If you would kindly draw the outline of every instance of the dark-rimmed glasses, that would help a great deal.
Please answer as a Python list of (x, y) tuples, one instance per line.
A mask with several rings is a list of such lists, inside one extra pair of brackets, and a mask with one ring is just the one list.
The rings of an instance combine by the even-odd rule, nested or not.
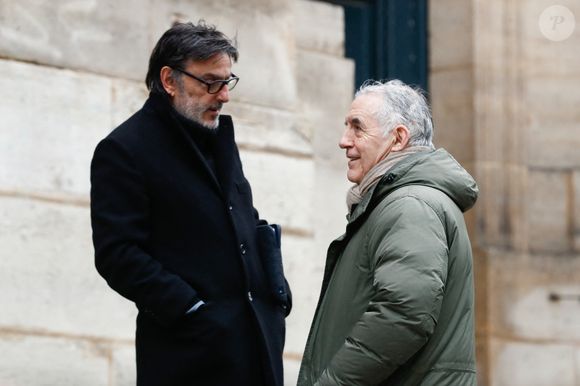
[(237, 84), (240, 79), (232, 73), (232, 75), (229, 79), (221, 80), (207, 81), (196, 76), (184, 70), (179, 68), (175, 68), (175, 70), (200, 82), (207, 86), (207, 92), (210, 94), (214, 94), (219, 93), (224, 86), (227, 86), (228, 90), (233, 90)]

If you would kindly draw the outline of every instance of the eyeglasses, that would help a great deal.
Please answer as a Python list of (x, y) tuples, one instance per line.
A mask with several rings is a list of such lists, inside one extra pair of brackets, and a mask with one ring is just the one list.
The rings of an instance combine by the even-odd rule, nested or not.
[(200, 82), (207, 86), (207, 92), (210, 94), (215, 94), (221, 91), (224, 86), (227, 86), (228, 90), (233, 90), (237, 84), (239, 80), (239, 78), (233, 74), (229, 79), (221, 80), (207, 81), (196, 76), (184, 70), (175, 67), (175, 70)]

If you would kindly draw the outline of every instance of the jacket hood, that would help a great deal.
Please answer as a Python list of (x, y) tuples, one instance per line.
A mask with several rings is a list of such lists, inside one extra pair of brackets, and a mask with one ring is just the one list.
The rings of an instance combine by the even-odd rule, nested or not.
[(365, 212), (371, 201), (379, 200), (398, 188), (408, 185), (419, 185), (428, 186), (440, 190), (452, 199), (463, 213), (474, 205), (477, 199), (479, 190), (474, 179), (445, 149), (441, 148), (433, 151), (423, 152), (410, 155), (394, 166), (384, 175), (376, 186), (367, 193), (361, 202), (347, 218), (351, 223)]
[(440, 190), (452, 199), (463, 213), (471, 208), (476, 202), (478, 195), (478, 188), (474, 179), (446, 150), (441, 148), (434, 151), (424, 152), (410, 155), (392, 168), (381, 180), (377, 186), (375, 194), (381, 197), (400, 187), (413, 184), (427, 186)]

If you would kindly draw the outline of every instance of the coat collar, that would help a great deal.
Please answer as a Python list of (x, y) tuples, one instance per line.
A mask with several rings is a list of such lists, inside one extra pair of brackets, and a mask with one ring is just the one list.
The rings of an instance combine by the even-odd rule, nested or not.
[(219, 128), (217, 134), (217, 139), (215, 147), (216, 172), (221, 186), (225, 193), (226, 199), (233, 187), (233, 177), (235, 158), (237, 155), (237, 148), (235, 143), (233, 122), (231, 116), (227, 115), (220, 115)]
[(214, 157), (216, 169), (216, 173), (214, 173), (197, 145), (187, 131), (195, 127), (194, 122), (191, 127), (187, 129), (178, 117), (176, 112), (165, 96), (151, 93), (143, 108), (151, 108), (157, 111), (167, 125), (169, 129), (174, 129), (192, 151), (191, 153), (196, 162), (196, 165), (201, 165), (211, 184), (222, 197), (227, 200), (233, 187), (233, 180), (234, 164), (237, 153), (237, 149), (234, 138), (234, 130), (232, 118), (227, 115), (220, 115), (219, 120), (219, 125), (217, 129), (214, 153)]

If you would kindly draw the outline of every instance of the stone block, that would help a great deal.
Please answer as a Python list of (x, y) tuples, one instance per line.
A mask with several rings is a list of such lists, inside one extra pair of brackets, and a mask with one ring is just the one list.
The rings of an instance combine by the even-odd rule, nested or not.
[(65, 337), (25, 336), (8, 334), (0, 330), (0, 352), (2, 352), (2, 361), (0, 361), (0, 384), (7, 386), (79, 386), (109, 386), (109, 366), (110, 354), (105, 346), (88, 341), (75, 341)]
[(251, 18), (237, 19), (236, 28), (240, 51), (240, 58), (234, 69), (241, 78), (240, 83), (232, 95), (233, 99), (248, 103), (265, 106), (272, 106), (293, 111), (296, 107), (297, 98), (296, 91), (294, 48), (290, 33), (290, 20), (285, 16), (278, 18), (258, 13)]
[(576, 360), (575, 367), (576, 371), (575, 372), (576, 376), (575, 377), (576, 380), (580, 379), (580, 349), (579, 351), (577, 347), (575, 355)]
[(506, 27), (506, 22), (515, 20), (507, 14), (508, 8), (502, 0), (491, 0), (484, 3), (472, 3), (471, 21), (473, 19), (473, 30), (474, 62), (479, 67), (488, 70), (488, 67), (495, 67), (500, 64), (505, 60), (505, 55), (490, 55), (490, 53), (498, 51), (501, 52), (507, 43), (507, 38), (512, 36), (511, 31)]
[(531, 251), (556, 252), (568, 252), (571, 248), (570, 231), (568, 221), (568, 214), (570, 210), (566, 199), (568, 192), (568, 175), (562, 172), (552, 171), (537, 171), (533, 170), (529, 173), (528, 208), (529, 234), (529, 245)]
[(580, 168), (580, 138), (577, 134), (580, 117), (580, 113), (577, 107), (580, 103), (580, 93), (576, 92), (578, 82), (572, 79), (580, 80), (580, 72), (573, 78), (566, 76), (539, 76), (531, 77), (527, 80), (526, 97), (528, 101), (526, 114), (529, 123), (528, 140), (528, 151), (530, 155), (528, 161), (529, 166), (553, 168)]
[[(526, 105), (525, 92), (521, 85), (521, 78), (514, 74), (513, 68), (519, 65), (517, 58), (507, 57), (477, 69), (474, 73), (472, 96), (474, 119), (474, 139), (478, 161), (489, 163), (500, 163), (518, 166), (527, 163), (527, 118), (529, 111)], [(501, 56), (496, 50), (490, 50), (485, 53), (493, 57)]]
[(476, 358), (477, 380), (477, 385), (490, 385), (489, 378), (488, 379), (489, 374), (488, 351), (488, 341), (485, 335), (480, 335), (476, 334)]
[(575, 251), (580, 252), (580, 171), (576, 171), (572, 173), (572, 197), (574, 210), (573, 217), (572, 229), (573, 233), (573, 242)]
[(153, 23), (152, 28), (155, 42), (167, 28), (176, 20), (197, 22), (199, 18), (205, 18), (208, 23), (214, 25), (228, 36), (236, 38), (240, 55), (238, 63), (234, 64), (232, 71), (240, 77), (240, 82), (229, 96), (235, 101), (290, 110), (294, 110), (296, 102), (294, 47), (292, 20), (292, 11), (286, 2), (278, 2), (267, 0), (253, 0), (259, 6), (253, 7), (244, 2), (225, 1), (215, 2), (194, 2), (186, 0), (174, 0), (162, 2), (153, 2), (149, 8)]
[(494, 163), (480, 162), (477, 168), (477, 181), (480, 191), (476, 205), (477, 217), (477, 236), (478, 244), (472, 245), (475, 247), (479, 246), (496, 247), (523, 250), (527, 250), (529, 240), (527, 218), (527, 202), (525, 198), (530, 194), (527, 170), (523, 167), (512, 166), (508, 167), (501, 163)]
[(343, 168), (335, 168), (317, 162), (315, 174), (315, 187), (313, 191), (314, 199), (314, 206), (316, 213), (313, 220), (315, 225), (315, 237), (316, 243), (315, 250), (312, 251), (312, 255), (323, 260), (326, 256), (327, 249), (330, 243), (345, 232), (347, 223), (346, 218), (348, 211), (346, 203), (346, 196), (348, 189), (353, 185), (346, 179), (347, 166), (345, 157)]
[(114, 129), (130, 117), (136, 112), (142, 108), (149, 94), (144, 82), (139, 82), (120, 79), (112, 79), (112, 95), (111, 99), (112, 107), (110, 130)]
[(303, 50), (299, 50), (297, 56), (297, 78), (299, 101), (299, 130), (313, 142), (317, 161), (331, 164), (341, 168), (344, 164), (344, 152), (337, 147), (344, 128), (344, 118), (348, 112), (354, 93), (354, 64), (351, 60)]
[(487, 337), (489, 320), (489, 314), (488, 307), (490, 302), (488, 298), (489, 288), (489, 265), (487, 255), (483, 253), (480, 249), (473, 248), (473, 268), (475, 292), (475, 309), (476, 347), (477, 360), (487, 365)]
[[(576, 340), (580, 338), (580, 331), (577, 327), (580, 323), (580, 309), (577, 305), (577, 298), (580, 294), (580, 285), (574, 283), (560, 284), (555, 280), (552, 284), (538, 285), (531, 288), (527, 284), (524, 292), (510, 308), (503, 309), (512, 328), (520, 336), (532, 338), (560, 339), (564, 341), (569, 339)], [(561, 301), (550, 301), (550, 295), (564, 296)]]
[(298, 360), (285, 358), (284, 363), (284, 386), (295, 386), (297, 383), (300, 367), (300, 361)]
[(455, 0), (431, 0), (429, 3), (429, 43), (430, 67), (432, 72), (437, 72), (444, 69), (463, 69), (472, 65), (473, 61), (473, 8), (472, 3)]
[(36, 331), (130, 340), (134, 339), (134, 323), (136, 312), (132, 304), (110, 289), (94, 268), (89, 212), (88, 208), (32, 200), (2, 197), (0, 201), (0, 303), (2, 307), (0, 314), (0, 326)]
[(316, 51), (339, 57), (344, 56), (344, 9), (342, 6), (316, 1), (300, 0), (294, 3), (294, 10), (296, 43), (300, 49), (305, 49), (311, 51)]
[[(491, 335), (512, 337), (516, 340), (524, 340), (564, 344), (580, 339), (580, 312), (577, 299), (580, 293), (580, 259), (567, 256), (536, 255), (531, 256), (512, 254), (499, 250), (489, 255), (489, 271), (487, 277), (487, 304), (488, 328)], [(551, 299), (554, 294), (558, 296), (557, 300)]]
[(111, 124), (111, 82), (108, 78), (10, 61), (0, 61), (0, 88), (5, 91), (0, 95), (0, 114), (3, 120), (3, 127), (0, 133), (0, 162), (3, 166), (0, 170), (0, 188), (12, 190), (59, 192), (74, 194), (88, 194), (89, 190), (88, 172), (94, 148), (97, 142), (109, 132)]
[(573, 346), (546, 344), (537, 344), (499, 341), (494, 339), (491, 344), (493, 352), (493, 363), (491, 371), (491, 386), (575, 386), (575, 351)]
[[(203, 15), (212, 15), (212, 18), (218, 18), (223, 19), (228, 18), (232, 15), (244, 16), (248, 17), (258, 12), (270, 16), (278, 16), (283, 15), (290, 11), (291, 5), (289, 2), (276, 0), (245, 0), (242, 4), (237, 0), (220, 0), (211, 2), (199, 2), (199, 4), (194, 4), (195, 10), (199, 14), (193, 14), (196, 18), (190, 19), (194, 21), (205, 16)], [(193, 9), (189, 3), (185, 0), (170, 0), (166, 1), (169, 7), (175, 10), (175, 14), (180, 20), (184, 20), (188, 16), (184, 11)]]
[(523, 83), (524, 72), (522, 68), (523, 59), (518, 21), (519, 14), (517, 2), (507, 3), (500, 1), (491, 1), (484, 3), (473, 3), (474, 13), (474, 63), (478, 63), (474, 68), (473, 96), (476, 134), (475, 139), (477, 147), (478, 161), (506, 163), (519, 165), (526, 162), (527, 154), (526, 118), (527, 108)]
[[(144, 79), (151, 47), (148, 25), (149, 21), (147, 10), (139, 0), (133, 0), (120, 2), (111, 0), (98, 1), (94, 0), (86, 1), (60, 0), (45, 2), (30, 0), (22, 1), (4, 1), (0, 7), (0, 57), (10, 58), (64, 68), (69, 68), (132, 79)], [(52, 91), (52, 87), (44, 86), (47, 91)]]
[(136, 373), (135, 350), (134, 345), (126, 345), (118, 346), (116, 345), (112, 347), (112, 356), (111, 365), (112, 381), (111, 386), (136, 386)]
[(303, 352), (320, 292), (324, 263), (324, 256), (312, 256), (312, 248), (313, 240), (309, 238), (290, 236), (283, 234), (282, 242), (285, 273), (286, 277), (291, 287), (293, 298), (293, 310), (286, 320), (287, 326), (285, 352), (293, 358), (301, 356)]
[(525, 71), (527, 79), (552, 77), (579, 78), (578, 59), (575, 49), (580, 43), (580, 39), (576, 37), (572, 37), (563, 42), (552, 42), (542, 36), (535, 39), (522, 39), (525, 43), (524, 47), (525, 51), (522, 55), (521, 69)]
[(461, 163), (473, 162), (475, 158), (475, 137), (473, 95), (473, 74), (470, 68), (432, 72), (430, 76), (430, 91), (431, 103), (434, 125), (434, 144), (438, 147), (444, 147)]
[(310, 198), (314, 183), (314, 163), (312, 159), (295, 157), (289, 157), (283, 154), (269, 153), (258, 151), (246, 151), (242, 149), (240, 154), (244, 168), (244, 172), (252, 187), (254, 205), (258, 210), (261, 217), (273, 223), (278, 223), (285, 227), (291, 228), (300, 232), (312, 233), (312, 203)]
[[(347, 113), (354, 96), (354, 62), (347, 58), (339, 58), (320, 53), (300, 50), (297, 53), (298, 90), (300, 97), (300, 112), (304, 115), (319, 113), (333, 114), (338, 115), (337, 119), (340, 119), (341, 129), (344, 125), (344, 117)], [(327, 115), (326, 119), (333, 119)]]
[[(580, 36), (577, 32), (580, 12), (580, 3), (573, 0), (565, 0), (555, 3), (550, 0), (538, 0), (520, 3), (518, 10), (520, 24), (521, 49), (524, 62), (523, 67), (526, 71), (526, 75), (530, 80), (539, 77), (553, 76), (568, 77), (578, 77), (580, 73), (576, 48), (580, 42)], [(540, 28), (539, 19), (543, 11), (556, 4), (568, 8), (576, 18), (576, 29), (567, 39), (560, 41), (553, 41), (544, 36)], [(555, 33), (565, 27), (561, 24), (554, 24), (551, 29)], [(572, 21), (564, 21), (568, 23)]]
[(236, 141), (240, 147), (273, 151), (279, 151), (283, 153), (294, 154), (304, 157), (312, 157), (312, 144), (297, 130), (296, 114), (290, 111), (232, 101), (224, 106), (223, 113), (231, 115), (234, 121)]
[(547, 117), (537, 116), (533, 118), (533, 122), (528, 132), (528, 151), (530, 155), (528, 159), (528, 164), (532, 167), (546, 168), (550, 169), (557, 168), (561, 169), (580, 168), (580, 155), (578, 151), (580, 144), (580, 139), (575, 135), (579, 128), (577, 122), (558, 122)]

